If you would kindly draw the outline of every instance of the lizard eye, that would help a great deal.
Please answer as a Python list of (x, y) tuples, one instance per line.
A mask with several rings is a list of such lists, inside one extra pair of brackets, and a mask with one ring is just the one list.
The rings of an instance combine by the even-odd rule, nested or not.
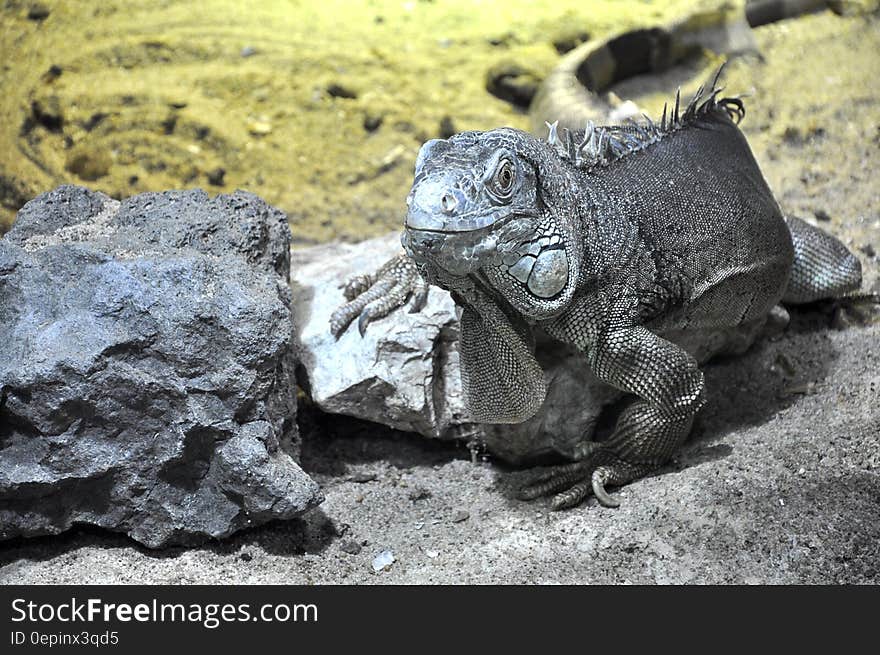
[(492, 178), (491, 190), (498, 199), (505, 200), (510, 198), (513, 192), (516, 180), (516, 170), (513, 164), (510, 160), (505, 158), (500, 161)]

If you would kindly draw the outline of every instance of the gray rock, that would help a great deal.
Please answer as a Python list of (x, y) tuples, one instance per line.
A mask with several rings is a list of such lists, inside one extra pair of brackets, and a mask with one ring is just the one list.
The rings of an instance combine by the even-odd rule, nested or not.
[(336, 342), (329, 330), (329, 316), (344, 300), (340, 285), (351, 276), (374, 271), (385, 261), (400, 252), (398, 233), (356, 244), (331, 244), (293, 251), (291, 275), (294, 319), (299, 348), (299, 358), (308, 379), (300, 380), (319, 410), (348, 415), (434, 438), (478, 440), (494, 455), (516, 464), (554, 453), (571, 456), (577, 444), (593, 432), (602, 408), (620, 398), (620, 393), (595, 379), (581, 357), (549, 339), (539, 341), (536, 354), (545, 371), (549, 391), (541, 411), (529, 421), (514, 425), (476, 425), (470, 421), (462, 396), (457, 342), (458, 318), (454, 302), (446, 291), (432, 286), (424, 311), (412, 314), (403, 309), (370, 324), (363, 339), (353, 325)]
[(289, 305), (289, 232), (284, 214), (244, 191), (211, 199), (202, 191), (147, 193), (119, 202), (79, 187), (63, 186), (23, 206), (11, 231), (0, 242), (0, 429), (0, 539), (60, 533), (75, 524), (91, 524), (122, 532), (150, 547), (204, 540), (271, 520), (293, 518), (323, 500), (318, 487), (292, 459), (298, 452)]

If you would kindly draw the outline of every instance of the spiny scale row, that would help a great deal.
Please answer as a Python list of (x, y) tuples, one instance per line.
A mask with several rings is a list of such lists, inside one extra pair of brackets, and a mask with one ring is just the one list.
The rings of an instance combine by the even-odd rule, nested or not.
[(700, 88), (681, 113), (680, 87), (677, 91), (672, 111), (668, 113), (668, 107), (665, 103), (659, 125), (645, 115), (646, 123), (638, 123), (630, 118), (624, 125), (598, 127), (590, 120), (579, 141), (568, 128), (563, 128), (561, 137), (558, 130), (558, 121), (546, 124), (549, 131), (547, 139), (548, 144), (555, 147), (559, 156), (571, 161), (577, 168), (588, 168), (605, 165), (657, 142), (666, 135), (688, 125), (701, 116), (720, 110), (738, 123), (746, 115), (742, 101), (736, 97), (716, 98), (723, 89), (715, 85), (722, 69), (718, 70), (709, 96), (704, 99), (704, 86)]

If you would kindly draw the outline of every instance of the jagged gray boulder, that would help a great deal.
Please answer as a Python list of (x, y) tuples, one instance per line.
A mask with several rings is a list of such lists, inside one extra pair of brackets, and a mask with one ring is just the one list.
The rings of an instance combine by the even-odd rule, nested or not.
[(329, 330), (330, 314), (345, 301), (340, 285), (351, 276), (375, 271), (382, 263), (401, 251), (398, 233), (355, 244), (331, 244), (296, 250), (292, 252), (291, 284), (293, 292), (293, 309), (299, 356), (306, 378), (300, 381), (318, 408), (326, 412), (348, 415), (434, 438), (477, 440), (492, 453), (512, 463), (523, 463), (551, 453), (572, 456), (575, 445), (594, 430), (602, 409), (622, 396), (619, 392), (595, 379), (581, 356), (548, 339), (539, 342), (536, 355), (545, 372), (549, 392), (541, 409), (530, 421), (514, 425), (476, 425), (469, 419), (461, 391), (458, 349), (458, 317), (453, 300), (446, 291), (431, 286), (426, 307), (420, 313), (408, 313), (404, 308), (370, 324), (362, 338), (354, 324), (336, 341)]
[(147, 193), (120, 202), (82, 188), (65, 185), (26, 204), (0, 248), (0, 539), (58, 533), (76, 524), (92, 524), (124, 533), (150, 547), (199, 541), (272, 520), (293, 518), (322, 501), (320, 490), (294, 461), (298, 449), (289, 304), (289, 232), (284, 214), (243, 191), (210, 199), (203, 191)]

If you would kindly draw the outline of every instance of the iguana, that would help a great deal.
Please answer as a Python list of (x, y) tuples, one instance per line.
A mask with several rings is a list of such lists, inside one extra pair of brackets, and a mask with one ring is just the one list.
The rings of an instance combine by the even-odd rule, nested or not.
[(375, 276), (362, 276), (346, 285), (347, 302), (331, 318), (331, 330), (338, 336), (357, 315), (360, 330), (412, 297), (415, 310), (423, 299), (427, 282), (449, 290), (462, 311), (460, 347), (463, 393), (474, 421), (513, 424), (534, 415), (545, 397), (545, 378), (532, 352), (537, 329), (578, 349), (597, 378), (634, 396), (608, 439), (598, 443), (586, 435), (573, 463), (554, 467), (520, 492), (527, 499), (554, 493), (553, 508), (573, 507), (592, 492), (603, 505), (617, 506), (605, 486), (625, 484), (665, 464), (685, 439), (706, 396), (700, 364), (716, 354), (745, 352), (773, 312), (785, 314), (781, 306), (846, 296), (861, 286), (861, 263), (839, 240), (797, 218), (783, 216), (738, 125), (746, 110), (740, 98), (722, 97), (716, 84), (682, 108), (679, 95), (659, 120), (560, 132), (551, 123), (546, 141), (508, 127), (425, 142), (417, 158), (402, 241), (406, 254), (389, 261)]

